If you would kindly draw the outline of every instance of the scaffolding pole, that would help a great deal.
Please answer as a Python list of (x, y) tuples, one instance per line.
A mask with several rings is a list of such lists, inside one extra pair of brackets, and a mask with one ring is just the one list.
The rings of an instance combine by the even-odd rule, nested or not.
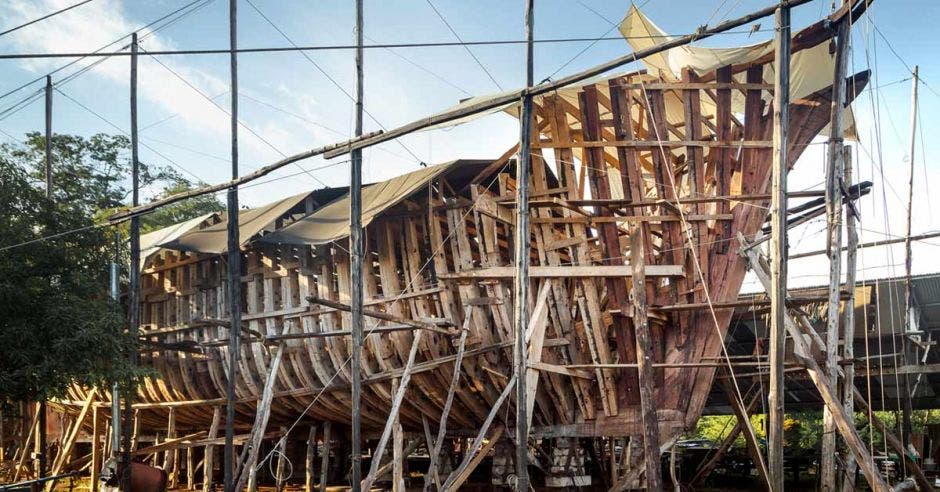
[(770, 377), (768, 395), (769, 416), (768, 443), (768, 467), (773, 492), (782, 492), (784, 488), (783, 446), (784, 392), (784, 363), (787, 278), (787, 187), (788, 153), (787, 148), (789, 120), (789, 79), (791, 50), (790, 7), (782, 4), (776, 10), (775, 63), (773, 146), (771, 206), (771, 287), (770, 292), (771, 304), (770, 345)]
[[(361, 352), (363, 341), (363, 249), (361, 215), (362, 198), (361, 194), (362, 183), (361, 179), (362, 149), (356, 149), (351, 152), (350, 177), (350, 233), (349, 240), (351, 285), (350, 290), (352, 345), (351, 370), (352, 374), (351, 403), (351, 433), (352, 461), (351, 480), (353, 492), (359, 492), (361, 488), (361, 419), (360, 415), (361, 395)], [(356, 26), (355, 30), (356, 44), (355, 58), (356, 72), (355, 111), (355, 137), (362, 136), (363, 126), (363, 0), (356, 0)]]
[[(226, 394), (226, 417), (224, 459), (224, 491), (234, 492), (234, 479), (235, 457), (234, 453), (235, 383), (237, 377), (238, 361), (240, 357), (240, 343), (241, 309), (240, 305), (241, 293), (241, 260), (239, 230), (238, 224), (239, 220), (238, 188), (236, 183), (227, 190), (227, 240), (228, 258), (227, 273), (230, 319), (228, 364)], [(237, 0), (230, 0), (229, 7), (231, 102), (230, 114), (231, 138), (231, 163), (232, 179), (237, 181), (239, 173), (238, 148), (238, 113), (237, 42)]]

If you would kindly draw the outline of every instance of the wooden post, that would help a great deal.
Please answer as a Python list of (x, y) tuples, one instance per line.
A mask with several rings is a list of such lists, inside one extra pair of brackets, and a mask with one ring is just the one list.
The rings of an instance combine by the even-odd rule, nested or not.
[[(114, 383), (111, 388), (110, 396), (111, 408), (111, 434), (109, 437), (109, 444), (105, 448), (110, 447), (110, 457), (117, 457), (121, 441), (121, 417), (120, 394), (120, 387), (118, 383)], [(114, 259), (111, 264), (110, 275), (110, 296), (115, 305), (120, 305), (120, 289), (119, 285), (120, 279), (120, 266), (119, 262), (121, 257), (120, 246), (121, 241), (120, 234), (115, 233), (115, 244)]]
[(324, 424), (323, 447), (323, 453), (321, 459), (321, 467), (319, 488), (320, 492), (326, 492), (327, 484), (329, 476), (329, 463), (331, 448), (331, 422), (327, 420)]
[[(852, 451), (861, 470), (873, 491), (880, 492), (887, 492), (891, 489), (882, 478), (865, 444), (860, 438), (854, 426), (854, 420), (845, 411), (840, 400), (830, 388), (821, 368), (813, 357), (797, 321), (787, 313), (784, 320), (786, 328), (792, 340), (794, 352), (805, 367), (811, 380), (818, 390), (823, 401), (832, 414), (838, 431), (848, 447)], [(759, 253), (739, 234), (739, 240), (742, 244), (741, 251), (747, 258), (752, 269), (767, 292), (772, 288), (771, 274)], [(777, 481), (780, 477), (774, 477)]]
[(92, 412), (91, 460), (90, 471), (90, 482), (89, 487), (92, 492), (97, 492), (99, 489), (99, 481), (104, 445), (101, 441), (103, 427), (102, 422), (101, 413), (97, 407), (93, 407)]
[[(447, 421), (459, 381), (467, 336), (472, 318), (472, 306), (467, 306), (464, 313), (464, 322), (458, 343), (457, 351), (452, 378), (442, 412), (436, 439), (432, 441), (428, 430), (428, 448), (430, 452), (428, 471), (425, 475), (424, 491), (428, 491), (432, 482), (439, 486), (439, 480), (437, 468), (442, 445), (446, 432)], [(423, 422), (427, 430), (427, 419), (422, 415)]]
[[(163, 457), (163, 468), (168, 475), (168, 487), (174, 488), (178, 480), (178, 450), (174, 448), (165, 451)], [(176, 438), (176, 416), (175, 407), (170, 407), (168, 414), (166, 440), (171, 440)]]
[[(363, 249), (361, 215), (361, 176), (362, 154), (361, 148), (351, 151), (350, 176), (350, 234), (349, 239), (351, 287), (350, 292), (352, 341), (351, 374), (352, 378), (351, 391), (351, 431), (352, 463), (351, 474), (352, 492), (359, 492), (361, 477), (361, 352), (363, 341), (363, 280), (362, 273)], [(363, 73), (363, 0), (356, 0), (356, 27), (355, 31), (356, 43), (355, 60), (356, 72), (355, 111), (355, 136), (361, 136), (363, 129), (363, 98), (364, 94)]]
[(648, 490), (652, 492), (662, 491), (662, 480), (660, 462), (660, 438), (654, 389), (652, 361), (653, 349), (650, 337), (647, 315), (647, 291), (645, 279), (645, 248), (640, 227), (632, 227), (630, 233), (630, 244), (631, 264), (633, 269), (631, 298), (633, 311), (633, 322), (636, 340), (637, 366), (643, 434), (643, 442)]
[(377, 476), (378, 468), (390, 435), (394, 427), (398, 421), (398, 417), (401, 405), (404, 399), (404, 395), (411, 377), (417, 352), (420, 345), (423, 331), (419, 330), (414, 332), (413, 341), (408, 356), (397, 390), (393, 399), (388, 421), (383, 430), (382, 434), (373, 454), (369, 473), (367, 477), (362, 481), (361, 488), (366, 491), (370, 490), (373, 483)]
[(186, 447), (186, 484), (187, 490), (195, 490), (195, 474), (194, 451), (195, 448), (191, 447)]
[(52, 161), (52, 141), (53, 135), (52, 122), (53, 86), (50, 74), (47, 75), (45, 89), (45, 187), (46, 197), (51, 199), (52, 195), (53, 178)]
[(769, 488), (772, 486), (756, 435), (750, 420), (748, 406), (738, 399), (735, 392), (730, 379), (722, 379), (720, 383), (739, 424), (741, 432), (745, 439), (747, 450), (762, 481)]
[(393, 492), (405, 492), (404, 473), (404, 462), (406, 458), (403, 452), (403, 431), (398, 417), (396, 414), (395, 422), (395, 426), (393, 438), (393, 457), (392, 461), (393, 465), (392, 484), (392, 488)]
[[(224, 458), (224, 492), (235, 492), (233, 475), (236, 464), (234, 453), (235, 390), (240, 353), (241, 299), (241, 257), (238, 221), (239, 214), (238, 197), (238, 187), (235, 185), (228, 188), (227, 199), (227, 245), (228, 255), (227, 274), (230, 321), (228, 360), (228, 371), (226, 384), (226, 397), (227, 401)], [(231, 101), (230, 115), (231, 149), (231, 162), (232, 180), (237, 179), (239, 174), (238, 151), (238, 91), (237, 48), (237, 0), (229, 0), (230, 67)]]
[[(520, 134), (519, 157), (516, 168), (517, 206), (516, 226), (514, 235), (516, 272), (513, 289), (515, 330), (514, 373), (516, 380), (516, 449), (515, 464), (517, 480), (516, 490), (529, 490), (528, 463), (528, 427), (526, 379), (527, 362), (526, 357), (525, 329), (529, 324), (528, 302), (529, 296), (529, 260), (530, 252), (529, 201), (530, 170), (531, 164), (532, 109), (533, 103), (530, 94), (522, 97), (522, 106), (520, 118)], [(525, 0), (525, 36), (527, 41), (526, 50), (526, 86), (531, 87), (534, 82), (533, 57), (533, 20), (534, 0)]]
[[(845, 283), (848, 291), (848, 296), (845, 300), (845, 308), (842, 314), (843, 338), (844, 342), (842, 356), (842, 360), (854, 360), (855, 300), (855, 290), (858, 238), (856, 223), (858, 219), (855, 213), (856, 209), (853, 203), (850, 201), (846, 203), (846, 239), (847, 243), (846, 262), (846, 279)], [(844, 373), (844, 383), (842, 389), (842, 401), (847, 415), (854, 415), (854, 395), (855, 391), (854, 378), (854, 364), (842, 365)], [(855, 477), (857, 465), (853, 454), (847, 450), (843, 453), (843, 461), (845, 469), (842, 492), (851, 492), (855, 491)], [(851, 147), (847, 145), (843, 147), (844, 177), (847, 186), (851, 186), (853, 181), (853, 168)]]
[(310, 426), (309, 431), (306, 449), (305, 460), (305, 473), (304, 492), (314, 492), (314, 483), (315, 463), (317, 444), (316, 436), (317, 434), (317, 428), (315, 424)]
[(279, 440), (276, 446), (278, 458), (275, 474), (276, 488), (276, 492), (282, 492), (283, 490), (286, 479), (286, 447), (288, 438), (289, 428), (281, 426), (281, 432), (282, 436)]
[[(829, 295), (826, 338), (826, 372), (831, 392), (836, 393), (838, 385), (838, 353), (840, 308), (843, 187), (843, 112), (846, 88), (845, 80), (846, 76), (849, 39), (849, 20), (845, 19), (838, 24), (830, 117), (830, 137), (828, 141), (828, 155), (826, 173), (826, 203), (828, 236), (827, 245), (830, 267)], [(836, 486), (836, 439), (835, 424), (831, 411), (824, 408), (823, 420), (824, 430), (822, 438), (820, 470), (821, 491), (826, 492), (833, 492)]]
[[(203, 465), (203, 492), (208, 492), (212, 489), (215, 460), (215, 446), (208, 444), (205, 447)], [(213, 414), (207, 439), (211, 441), (217, 438), (221, 419), (221, 408), (216, 405), (213, 409)]]
[[(913, 328), (911, 322), (911, 314), (913, 306), (913, 300), (911, 288), (912, 270), (911, 230), (913, 197), (913, 185), (915, 165), (915, 152), (919, 75), (918, 67), (915, 64), (912, 75), (911, 126), (909, 153), (910, 166), (908, 204), (906, 223), (905, 248), (905, 299), (904, 334), (901, 338), (901, 344), (902, 360), (905, 365), (911, 364), (910, 350), (911, 344), (908, 338), (908, 334)], [(902, 403), (902, 416), (901, 439), (905, 446), (909, 445), (912, 428), (911, 418), (912, 410), (910, 377), (907, 373), (901, 376), (902, 390), (899, 396)]]
[(784, 380), (785, 334), (787, 267), (787, 195), (789, 100), (789, 89), (791, 48), (790, 7), (781, 3), (776, 12), (775, 57), (774, 66), (776, 75), (774, 87), (774, 102), (771, 213), (771, 231), (772, 239), (770, 247), (771, 262), (770, 283), (771, 313), (769, 349), (770, 378), (768, 392), (769, 421), (768, 426), (768, 473), (772, 480), (771, 492), (782, 492), (784, 488), (783, 430), (784, 408)]
[[(53, 464), (50, 475), (58, 475), (69, 461), (75, 443), (89, 412), (92, 408), (97, 393), (95, 388), (91, 388), (82, 407), (71, 428), (61, 441), (61, 448)], [(52, 490), (55, 485), (55, 480), (44, 483), (44, 490)]]
[[(130, 235), (129, 299), (128, 314), (129, 334), (132, 340), (137, 340), (140, 322), (140, 217), (132, 217), (130, 225)], [(132, 184), (132, 206), (139, 206), (139, 160), (137, 94), (138, 72), (138, 40), (137, 33), (133, 33), (131, 43), (130, 93)], [(129, 381), (125, 384), (124, 393), (123, 429), (129, 430), (133, 426), (134, 416), (132, 405), (136, 388)], [(131, 477), (131, 439), (130, 432), (125, 431), (122, 436), (123, 440), (123, 450), (122, 461), (124, 465), (122, 480), (125, 490), (129, 490)], [(129, 356), (132, 365), (137, 365), (137, 350), (132, 350)], [(119, 428), (115, 427), (116, 434)], [(112, 452), (117, 453), (116, 449)]]
[(274, 357), (270, 365), (261, 398), (258, 402), (255, 419), (250, 437), (246, 445), (248, 449), (248, 454), (234, 490), (242, 491), (247, 481), (248, 490), (255, 491), (257, 487), (256, 476), (256, 465), (259, 455), (261, 442), (264, 436), (268, 421), (270, 416), (271, 406), (279, 368), (286, 344), (282, 341), (278, 346)]

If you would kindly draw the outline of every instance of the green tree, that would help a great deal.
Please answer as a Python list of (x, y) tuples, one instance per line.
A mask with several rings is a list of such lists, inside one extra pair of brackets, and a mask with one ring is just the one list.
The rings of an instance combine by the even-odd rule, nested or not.
[[(72, 381), (88, 385), (104, 385), (136, 376), (139, 370), (128, 363), (129, 355), (137, 346), (126, 334), (123, 308), (109, 299), (109, 264), (115, 255), (115, 242), (126, 235), (126, 227), (112, 228), (103, 219), (128, 200), (130, 179), (129, 144), (127, 137), (99, 134), (88, 137), (57, 135), (53, 138), (53, 194), (47, 199), (44, 188), (44, 136), (30, 132), (22, 145), (0, 145), (0, 258), (0, 356), (0, 401), (39, 400), (62, 395)], [(141, 220), (151, 230), (223, 207), (213, 197), (178, 204)], [(141, 187), (158, 187), (163, 195), (194, 186), (174, 170), (141, 164)]]

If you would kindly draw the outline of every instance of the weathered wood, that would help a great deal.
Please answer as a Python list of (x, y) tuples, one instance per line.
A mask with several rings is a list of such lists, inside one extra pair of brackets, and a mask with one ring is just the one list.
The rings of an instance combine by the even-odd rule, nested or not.
[[(471, 307), (466, 307), (464, 315), (464, 323), (458, 343), (452, 378), (439, 422), (437, 437), (433, 441), (429, 440), (428, 445), (430, 452), (428, 471), (425, 475), (424, 491), (429, 490), (433, 478), (438, 488), (440, 488), (437, 466), (446, 432), (447, 423), (454, 397), (458, 387), (467, 336), (471, 319), (470, 314)], [(422, 415), (426, 427), (427, 421)]]
[[(855, 207), (850, 203), (846, 203), (846, 220), (845, 224), (847, 248), (846, 257), (846, 282), (848, 294), (842, 316), (843, 343), (842, 354), (842, 360), (854, 360), (855, 322), (855, 292), (858, 240), (858, 235), (856, 225), (858, 218), (855, 213)], [(855, 415), (854, 401), (855, 379), (854, 364), (843, 367), (845, 384), (842, 385), (842, 401), (846, 414)], [(853, 492), (855, 488), (855, 478), (857, 467), (854, 456), (846, 450), (841, 453), (845, 470), (842, 486), (842, 492)], [(844, 177), (846, 185), (851, 186), (853, 181), (852, 156), (852, 147), (843, 145)]]
[[(68, 434), (62, 442), (62, 446), (57, 456), (49, 473), (50, 476), (59, 475), (65, 465), (70, 459), (73, 448), (87, 416), (89, 412), (92, 408), (92, 404), (97, 396), (97, 390), (93, 388), (88, 391), (86, 399)], [(45, 485), (45, 490), (52, 490), (55, 485), (55, 480), (47, 482)]]
[(663, 491), (660, 463), (660, 439), (655, 400), (652, 363), (653, 352), (647, 317), (647, 293), (646, 289), (644, 241), (639, 228), (632, 228), (630, 236), (630, 256), (633, 273), (632, 278), (633, 284), (631, 293), (633, 322), (636, 338), (637, 370), (639, 381), (640, 402), (643, 425), (643, 446), (646, 465), (647, 487), (650, 491)]
[[(178, 450), (174, 448), (164, 452), (163, 459), (163, 464), (162, 468), (167, 472), (168, 478), (168, 486), (175, 486), (177, 481), (178, 463)], [(166, 438), (169, 442), (176, 438), (176, 410), (172, 408), (168, 414), (166, 433)]]
[(101, 442), (103, 426), (103, 413), (97, 408), (93, 408), (92, 419), (91, 448), (92, 453), (90, 469), (90, 488), (92, 492), (98, 492), (100, 486), (99, 482), (101, 466), (103, 461), (105, 443)]
[(744, 436), (747, 449), (763, 485), (766, 486), (767, 490), (772, 490), (773, 482), (771, 478), (768, 474), (767, 466), (762, 454), (760, 445), (753, 427), (751, 424), (748, 407), (738, 396), (734, 388), (730, 379), (721, 379), (721, 386), (738, 421), (738, 425), (740, 432)]
[(313, 423), (309, 429), (304, 462), (305, 465), (304, 492), (314, 492), (315, 488), (315, 463), (317, 447), (317, 426)]
[[(404, 318), (378, 311), (366, 309), (362, 309), (362, 315), (374, 318), (400, 324), (447, 335), (453, 335), (451, 331), (439, 327), (433, 324)], [(351, 312), (351, 306), (338, 302), (313, 296), (310, 296), (306, 299), (311, 303), (324, 305), (342, 311)]]
[(329, 421), (324, 422), (323, 441), (323, 453), (321, 459), (321, 466), (319, 488), (319, 492), (326, 492), (329, 475), (329, 463), (331, 451), (331, 422)]
[[(215, 446), (210, 445), (206, 445), (204, 449), (203, 472), (203, 481), (202, 488), (203, 492), (210, 492), (212, 488), (214, 474), (215, 454)], [(221, 421), (221, 407), (215, 406), (212, 413), (212, 418), (208, 434), (208, 439), (212, 440), (217, 438)]]
[(260, 450), (260, 445), (264, 436), (271, 410), (271, 402), (273, 398), (275, 384), (277, 379), (277, 373), (283, 357), (285, 347), (283, 343), (278, 346), (268, 369), (268, 373), (261, 399), (259, 400), (258, 407), (249, 442), (246, 445), (248, 449), (247, 458), (244, 462), (241, 475), (237, 479), (235, 490), (241, 490), (247, 484), (248, 490), (255, 490), (257, 486), (256, 477), (256, 465)]
[[(719, 445), (711, 454), (707, 460), (701, 463), (689, 483), (694, 486), (702, 485), (727, 452), (733, 445), (735, 441), (744, 429), (744, 422), (740, 419), (736, 419), (736, 423)], [(760, 392), (749, 391), (750, 397), (745, 407), (745, 413), (749, 414), (754, 408), (760, 400), (761, 395)]]
[(459, 490), (476, 468), (495, 446), (501, 437), (505, 429), (499, 425), (490, 436), (488, 440), (482, 447), (475, 446), (469, 450), (465, 462), (450, 476), (454, 479), (449, 478), (445, 483), (443, 490)]
[[(785, 325), (793, 341), (794, 351), (805, 366), (809, 376), (819, 392), (823, 401), (832, 414), (837, 429), (848, 447), (854, 455), (858, 464), (870, 486), (875, 492), (887, 492), (891, 489), (882, 478), (865, 444), (860, 438), (854, 427), (854, 420), (846, 414), (841, 402), (831, 390), (823, 372), (814, 358), (808, 355), (810, 351), (796, 322), (787, 315)], [(742, 247), (741, 251), (745, 254), (752, 268), (765, 289), (769, 291), (771, 287), (771, 282), (767, 267), (757, 251), (750, 247), (743, 238), (739, 236)]]
[(412, 376), (412, 371), (414, 367), (417, 350), (421, 341), (422, 331), (416, 331), (414, 334), (412, 345), (408, 355), (408, 359), (405, 366), (395, 394), (389, 414), (389, 420), (387, 421), (373, 455), (369, 473), (362, 481), (361, 488), (365, 490), (370, 490), (372, 485), (376, 478), (379, 465), (389, 438), (394, 426), (397, 421), (399, 411), (410, 380)]
[(790, 8), (782, 4), (776, 11), (776, 18), (774, 69), (776, 73), (773, 106), (773, 141), (771, 217), (771, 253), (770, 284), (766, 286), (771, 302), (771, 320), (769, 330), (770, 381), (768, 392), (768, 474), (772, 481), (770, 491), (782, 492), (784, 488), (784, 436), (783, 432), (784, 408), (784, 365), (786, 331), (785, 327), (787, 279), (787, 176), (789, 159), (788, 148), (790, 62), (791, 58), (790, 21)]
[[(580, 277), (613, 278), (628, 277), (632, 276), (632, 266), (615, 266), (605, 265), (603, 266), (531, 266), (529, 275), (531, 279), (548, 278), (573, 278)], [(441, 274), (437, 277), (444, 279), (493, 279), (512, 278), (514, 274), (514, 267), (486, 267), (452, 273)], [(649, 265), (647, 277), (675, 277), (684, 275), (683, 268), (679, 265)]]

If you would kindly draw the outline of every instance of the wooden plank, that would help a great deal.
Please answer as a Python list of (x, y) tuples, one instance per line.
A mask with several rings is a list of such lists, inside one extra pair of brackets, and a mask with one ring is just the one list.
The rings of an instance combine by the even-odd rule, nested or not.
[(428, 471), (425, 475), (425, 480), (424, 489), (429, 490), (431, 479), (433, 477), (438, 488), (440, 487), (437, 466), (446, 432), (446, 427), (449, 414), (458, 385), (462, 366), (466, 341), (471, 321), (470, 311), (473, 307), (466, 307), (464, 315), (464, 322), (458, 344), (453, 373), (446, 400), (444, 405), (439, 423), (437, 438), (432, 442), (428, 442), (429, 449), (431, 449), (430, 454)]
[[(211, 445), (205, 445), (203, 465), (203, 481), (202, 488), (203, 492), (210, 492), (213, 487), (214, 470), (215, 460), (215, 446)], [(209, 440), (217, 439), (221, 418), (221, 407), (214, 406), (208, 436)]]
[[(539, 218), (532, 219), (532, 224), (566, 224), (571, 223), (594, 224), (626, 223), (649, 222), (694, 222), (717, 221), (729, 221), (733, 220), (733, 215), (729, 213), (721, 214), (690, 214), (683, 216), (665, 213), (658, 215), (609, 216), (567, 217), (561, 217)], [(666, 205), (669, 203), (661, 200), (660, 205)]]
[(314, 492), (315, 476), (315, 462), (317, 447), (317, 428), (315, 424), (311, 424), (309, 429), (305, 455), (305, 467), (304, 492)]
[[(530, 266), (530, 278), (607, 278), (630, 277), (634, 273), (631, 266), (592, 265), (594, 266)], [(493, 279), (512, 278), (514, 274), (514, 267), (508, 266), (506, 267), (496, 267), (478, 268), (456, 272), (439, 274), (438, 277), (444, 279)], [(651, 265), (647, 267), (647, 277), (671, 277), (684, 276), (683, 268), (679, 265)]]
[[(858, 218), (851, 203), (846, 205), (846, 221), (845, 225), (847, 246), (846, 261), (846, 283), (848, 294), (842, 316), (843, 343), (842, 354), (843, 360), (854, 360), (855, 322), (855, 291), (858, 243), (858, 235), (856, 225)], [(842, 401), (845, 411), (849, 415), (855, 415), (854, 400), (855, 393), (854, 376), (854, 364), (843, 367), (844, 381), (852, 383), (842, 385)], [(857, 467), (854, 456), (848, 451), (842, 452), (845, 469), (842, 492), (853, 492), (855, 488), (855, 478)], [(850, 187), (853, 183), (852, 147), (843, 145), (844, 173), (845, 186)], [(919, 485), (923, 488), (924, 483), (918, 481)]]
[(270, 416), (275, 384), (279, 367), (284, 353), (285, 346), (283, 342), (277, 346), (275, 355), (270, 364), (262, 396), (258, 404), (258, 408), (252, 428), (251, 438), (247, 444), (248, 448), (248, 454), (243, 467), (242, 472), (236, 483), (235, 490), (242, 490), (247, 482), (249, 489), (253, 490), (257, 488), (256, 464), (260, 451), (260, 446)]
[(588, 141), (556, 143), (543, 141), (532, 146), (533, 148), (546, 149), (562, 147), (590, 149), (612, 147), (629, 147), (650, 149), (687, 147), (692, 148), (756, 149), (772, 147), (772, 141), (758, 140), (661, 140), (654, 139), (652, 140), (622, 140)]
[(591, 380), (595, 380), (595, 375), (588, 371), (576, 368), (572, 368), (571, 366), (552, 364), (540, 362), (529, 362), (528, 367), (534, 370), (545, 371), (572, 377)]
[[(797, 324), (788, 314), (786, 326), (794, 346), (794, 350), (801, 362), (805, 365), (808, 375), (819, 392), (826, 406), (832, 414), (835, 425), (847, 446), (855, 456), (857, 462), (870, 487), (876, 492), (890, 492), (890, 488), (881, 477), (878, 469), (868, 451), (866, 444), (862, 441), (854, 427), (854, 420), (846, 414), (841, 402), (831, 390), (826, 377), (813, 357), (807, 355), (810, 351)], [(745, 254), (752, 268), (767, 292), (771, 289), (771, 280), (766, 265), (755, 248), (750, 248), (748, 244), (739, 233), (739, 240), (743, 246), (741, 251)]]
[[(78, 415), (75, 419), (71, 431), (65, 439), (49, 474), (51, 476), (58, 475), (62, 470), (64, 465), (69, 461), (73, 448), (87, 416), (97, 395), (97, 391), (94, 387), (87, 390), (87, 394), (86, 399)], [(55, 480), (45, 483), (45, 490), (51, 490), (54, 488)]]
[(459, 468), (460, 474), (455, 476), (453, 480), (448, 479), (444, 486), (444, 490), (459, 490), (475, 469), (489, 453), (502, 436), (505, 427), (499, 426), (494, 431), (487, 442), (477, 452), (475, 449), (472, 458), (466, 465)]
[[(362, 309), (362, 314), (365, 316), (410, 326), (447, 335), (452, 335), (453, 333), (447, 329), (441, 328), (433, 324), (404, 318), (392, 315), (384, 312), (367, 309)], [(307, 299), (310, 303), (325, 305), (339, 310), (348, 312), (351, 310), (351, 306), (335, 301), (314, 296), (308, 296)]]
[(738, 426), (744, 436), (748, 453), (751, 458), (761, 480), (768, 490), (772, 490), (773, 484), (768, 474), (767, 466), (762, 454), (760, 445), (753, 427), (751, 424), (748, 406), (738, 396), (731, 379), (722, 379), (720, 382), (727, 399), (738, 421)]
[(423, 331), (416, 331), (414, 335), (412, 345), (409, 352), (407, 361), (403, 371), (399, 385), (394, 397), (389, 414), (389, 419), (383, 430), (382, 434), (376, 447), (371, 462), (369, 474), (362, 481), (361, 489), (365, 490), (370, 490), (373, 483), (376, 478), (379, 465), (395, 423), (409, 382), (412, 375), (412, 371), (414, 367), (416, 354), (421, 341)]
[(329, 464), (331, 449), (331, 422), (328, 420), (324, 422), (323, 447), (323, 453), (321, 459), (321, 468), (320, 475), (319, 492), (326, 492), (329, 474)]
[(633, 272), (632, 281), (632, 318), (636, 340), (637, 374), (638, 374), (641, 415), (643, 423), (643, 443), (646, 466), (647, 486), (650, 491), (663, 491), (660, 461), (660, 438), (656, 410), (652, 363), (653, 349), (647, 317), (647, 293), (645, 273), (645, 259), (644, 240), (640, 228), (632, 228), (630, 236), (630, 253)]
[[(525, 341), (527, 345), (526, 352), (526, 364), (541, 363), (543, 347), (548, 320), (548, 304), (551, 287), (551, 281), (542, 281), (541, 286), (536, 296), (535, 306), (532, 310), (528, 325), (524, 334)], [(539, 370), (525, 367), (525, 404), (527, 420), (526, 429), (530, 428), (534, 411), (536, 394), (538, 389), (539, 375)]]

